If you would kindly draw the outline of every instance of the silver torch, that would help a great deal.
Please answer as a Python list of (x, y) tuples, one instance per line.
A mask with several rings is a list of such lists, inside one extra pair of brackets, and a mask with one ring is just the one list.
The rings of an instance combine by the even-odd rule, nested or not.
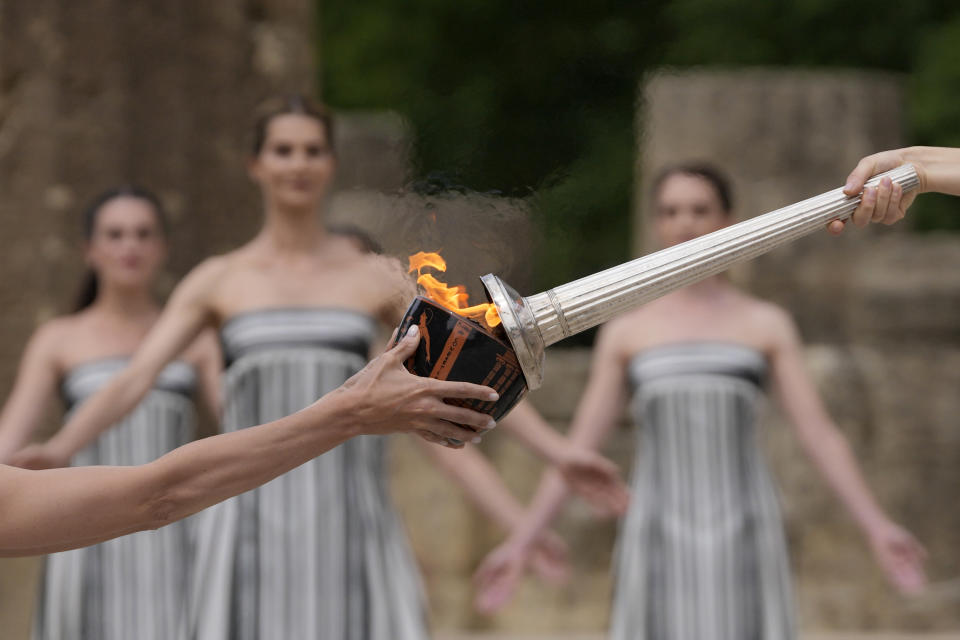
[[(624, 312), (680, 288), (726, 270), (738, 262), (748, 260), (822, 228), (831, 221), (847, 219), (860, 203), (861, 196), (847, 197), (840, 187), (828, 192), (543, 292), (524, 297), (492, 273), (480, 278), (503, 323), (493, 329), (463, 317), (424, 297), (416, 297), (403, 319), (398, 336), (403, 336), (410, 325), (417, 324), (423, 337), (416, 353), (406, 363), (407, 368), (416, 374), (441, 379), (464, 380), (494, 387), (501, 396), (497, 402), (452, 401), (502, 418), (528, 390), (542, 385), (545, 349), (552, 344), (603, 323)], [(873, 177), (866, 185), (875, 187), (884, 176), (907, 191), (918, 187), (918, 176), (913, 165), (905, 165)]]

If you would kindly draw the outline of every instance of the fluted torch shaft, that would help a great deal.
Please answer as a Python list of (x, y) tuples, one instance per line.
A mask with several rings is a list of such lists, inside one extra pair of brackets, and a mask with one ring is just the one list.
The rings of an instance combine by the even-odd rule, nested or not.
[[(525, 298), (545, 346), (603, 323), (626, 311), (684, 286), (724, 271), (736, 263), (750, 259), (824, 227), (828, 222), (848, 217), (859, 204), (861, 196), (848, 197), (838, 188), (807, 200), (755, 217), (704, 236)], [(918, 185), (917, 173), (912, 165), (905, 165), (870, 179), (866, 186), (876, 186), (883, 177), (888, 177), (906, 191)]]

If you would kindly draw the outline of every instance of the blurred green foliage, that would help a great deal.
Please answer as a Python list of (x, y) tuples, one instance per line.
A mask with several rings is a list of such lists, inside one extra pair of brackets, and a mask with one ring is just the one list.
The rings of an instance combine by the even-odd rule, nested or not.
[[(398, 2), (394, 0), (324, 0), (320, 6), (321, 84), (325, 100), (336, 108), (393, 109), (405, 115), (415, 128), (415, 179), (517, 196), (531, 195), (545, 240), (538, 255), (539, 286), (550, 286), (629, 258), (629, 218), (635, 142), (634, 105), (639, 80), (645, 71), (661, 66), (770, 66), (871, 68), (905, 72), (907, 91), (911, 143), (960, 145), (960, 3), (950, 0), (887, 1), (883, 0), (653, 0), (579, 2), (484, 0)], [(960, 228), (955, 203), (925, 196), (912, 219), (919, 229)]]

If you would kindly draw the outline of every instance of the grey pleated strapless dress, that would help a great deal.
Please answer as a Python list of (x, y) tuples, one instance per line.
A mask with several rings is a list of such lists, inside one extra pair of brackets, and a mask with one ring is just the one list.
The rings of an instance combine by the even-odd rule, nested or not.
[[(50, 555), (46, 559), (33, 634), (37, 640), (174, 640), (185, 638), (190, 552), (190, 521), (180, 521), (157, 530), (132, 534), (89, 547)], [(133, 412), (76, 455), (71, 462), (73, 466), (104, 465), (137, 465), (147, 463), (188, 442), (194, 437), (196, 425), (193, 396), (196, 384), (195, 370), (189, 365), (177, 360), (162, 371), (153, 388)], [(62, 392), (70, 411), (91, 396), (127, 365), (129, 358), (110, 358), (84, 363), (71, 370), (62, 380)]]
[(756, 426), (767, 366), (764, 355), (748, 347), (731, 343), (698, 342), (655, 347), (642, 352), (631, 361), (628, 374), (635, 390), (631, 410), (639, 426), (640, 444), (632, 481), (633, 499), (619, 537), (611, 635), (618, 640), (787, 640), (795, 636), (789, 566), (778, 500), (757, 441)]
[[(192, 633), (197, 640), (418, 640), (427, 637), (421, 586), (401, 522), (394, 511), (387, 485), (384, 437), (362, 436), (351, 440), (267, 484), (201, 513)], [(224, 430), (229, 432), (274, 420), (304, 408), (339, 385), (364, 366), (376, 329), (375, 321), (365, 314), (339, 309), (266, 309), (234, 316), (222, 329), (222, 342), (229, 365), (226, 375)]]

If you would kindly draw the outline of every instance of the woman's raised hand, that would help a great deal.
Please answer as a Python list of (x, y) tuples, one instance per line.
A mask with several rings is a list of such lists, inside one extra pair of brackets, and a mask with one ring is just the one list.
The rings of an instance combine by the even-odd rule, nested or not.
[(893, 522), (885, 521), (870, 528), (868, 535), (870, 546), (875, 558), (884, 571), (889, 581), (903, 594), (914, 595), (922, 592), (928, 583), (922, 563), (926, 557), (926, 552), (922, 545), (907, 531)]
[(629, 506), (630, 494), (629, 489), (622, 479), (619, 469), (614, 463), (595, 451), (571, 445), (565, 449), (561, 459), (555, 464), (569, 488), (591, 504), (598, 516), (622, 516)]
[(530, 558), (532, 549), (524, 545), (517, 545), (509, 539), (488, 553), (473, 577), (476, 590), (474, 603), (475, 608), (482, 613), (491, 614), (505, 606), (512, 598), (525, 574)]
[[(892, 224), (903, 218), (918, 194), (929, 192), (936, 192), (960, 196), (960, 148), (914, 146), (882, 152), (863, 157), (848, 177), (843, 190), (848, 197), (863, 193), (861, 202), (850, 218), (858, 226), (864, 226), (870, 222)], [(905, 194), (901, 188), (884, 179), (878, 187), (864, 188), (866, 182), (872, 176), (908, 163), (912, 164), (917, 171), (919, 182), (918, 188)], [(841, 233), (845, 225), (845, 221), (833, 221), (828, 226), (828, 230), (835, 234)]]
[[(924, 164), (917, 159), (908, 158), (909, 149), (897, 149), (869, 155), (860, 160), (845, 182), (844, 193), (849, 196), (854, 196), (863, 192), (861, 202), (850, 218), (858, 227), (863, 227), (872, 222), (890, 225), (902, 219), (926, 182)], [(893, 183), (889, 178), (884, 178), (877, 187), (864, 188), (865, 184), (872, 176), (895, 168), (912, 161), (917, 171), (920, 181), (920, 187), (905, 194), (901, 186)], [(845, 224), (841, 221), (834, 221), (827, 226), (831, 233), (841, 233)]]
[[(442, 381), (410, 374), (402, 363), (415, 352), (420, 338), (418, 328), (413, 325), (402, 340), (395, 346), (373, 360), (363, 369), (349, 379), (334, 393), (343, 394), (348, 398), (346, 408), (355, 421), (359, 434), (386, 434), (398, 432), (414, 432), (432, 442), (459, 449), (463, 444), (451, 444), (451, 440), (469, 442), (495, 425), (493, 418), (487, 414), (448, 404), (444, 399), (469, 399), (488, 402), (497, 400), (498, 395), (492, 388), (465, 382)], [(474, 431), (457, 425), (465, 425)]]

